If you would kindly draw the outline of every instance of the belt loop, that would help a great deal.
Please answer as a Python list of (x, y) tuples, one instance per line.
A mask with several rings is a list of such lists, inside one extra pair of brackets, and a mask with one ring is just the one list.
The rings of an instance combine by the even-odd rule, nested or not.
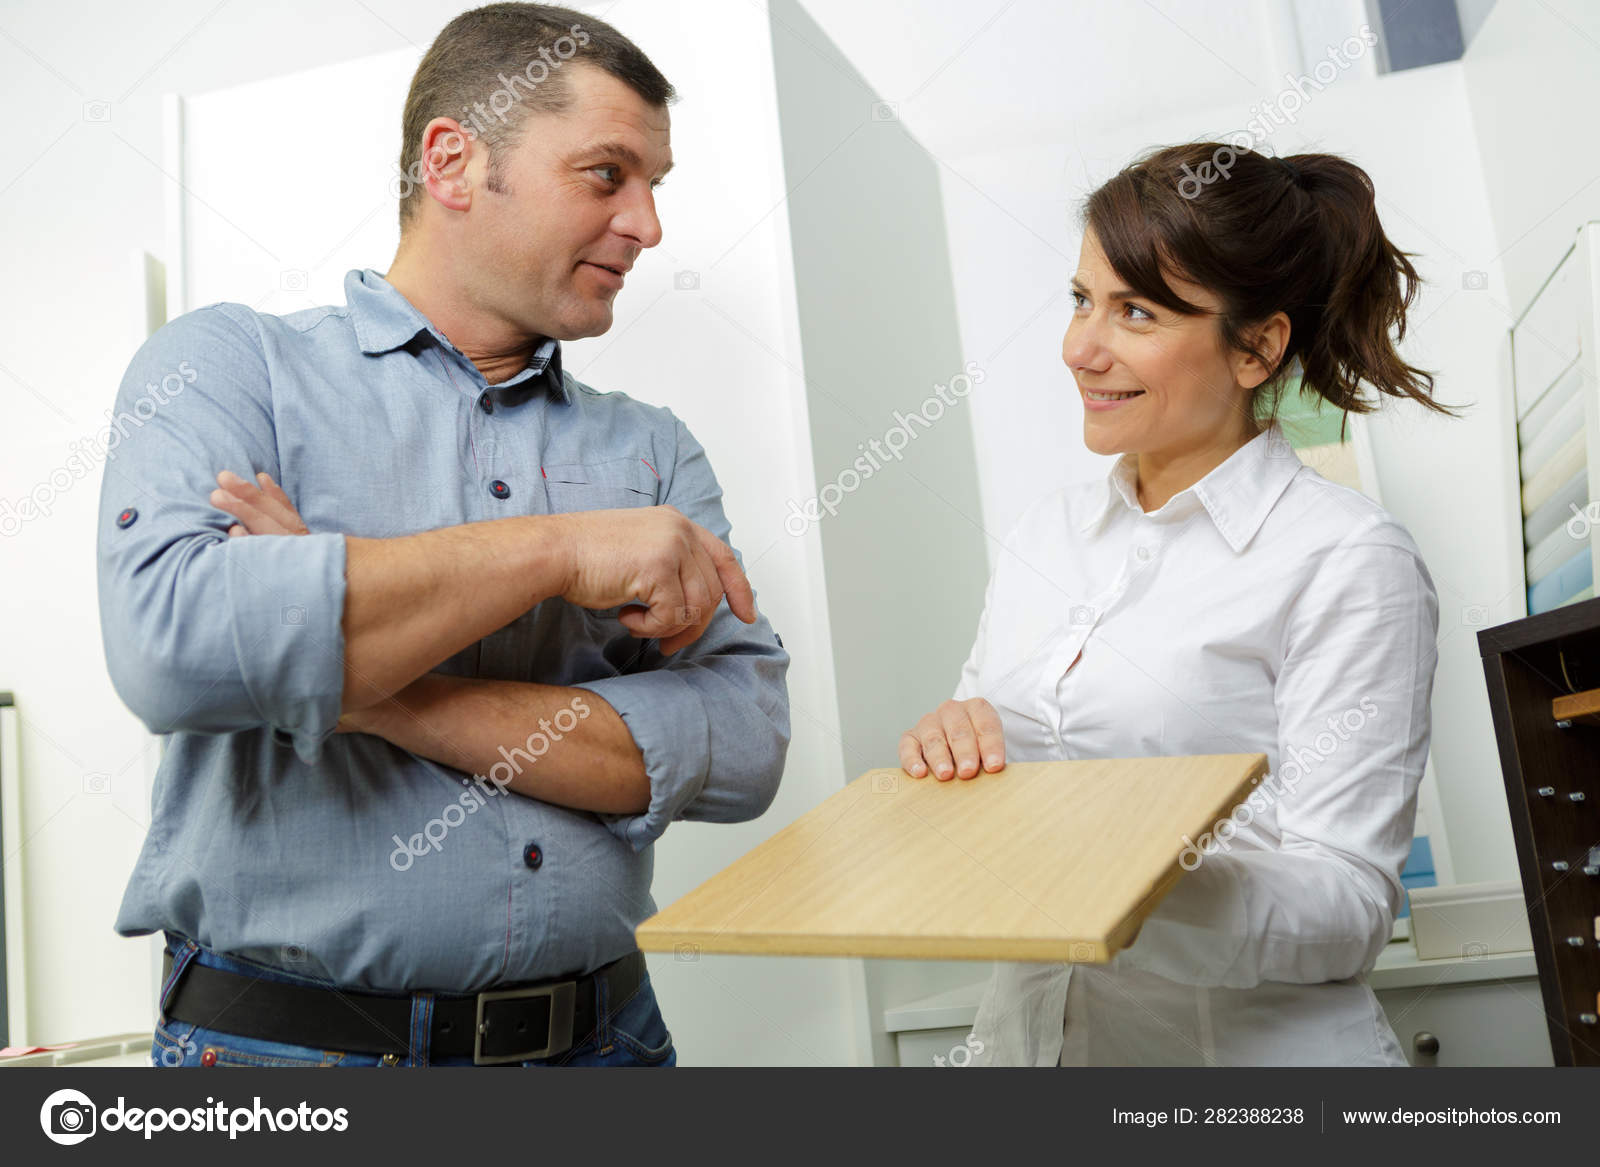
[(429, 1063), (431, 1028), (434, 1011), (434, 993), (424, 991), (413, 994), (412, 1001), (411, 1027), (409, 1037), (410, 1054), (407, 1065), (427, 1067)]
[[(175, 952), (171, 954), (168, 970), (163, 980), (158, 997), (158, 1017), (164, 1017), (174, 991), (184, 972), (201, 949), (193, 939), (182, 938), (182, 943)], [(167, 933), (169, 941), (178, 937), (173, 934)]]

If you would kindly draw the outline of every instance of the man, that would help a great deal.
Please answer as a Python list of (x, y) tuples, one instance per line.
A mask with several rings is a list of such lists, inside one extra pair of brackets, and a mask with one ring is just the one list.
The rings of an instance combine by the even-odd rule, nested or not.
[[(667, 82), (638, 48), (604, 22), (561, 8), (502, 3), (463, 14), (446, 27), (419, 65), (405, 106), (400, 248), (388, 273), (351, 271), (345, 305), (270, 317), (238, 304), (211, 304), (164, 326), (135, 356), (117, 399), (127, 434), (107, 468), (100, 510), (99, 581), (106, 656), (118, 693), (153, 731), (171, 734), (156, 783), (151, 828), (115, 926), (125, 936), (165, 931), (170, 951), (152, 1060), (160, 1065), (675, 1064), (676, 1057), (631, 933), (651, 911), (652, 843), (675, 818), (735, 822), (761, 815), (776, 793), (788, 740), (787, 653), (755, 607), (704, 451), (671, 411), (586, 387), (561, 370), (560, 341), (605, 333), (629, 267), (662, 237), (652, 192), (671, 165)], [(150, 404), (150, 388), (177, 370), (171, 390)]]

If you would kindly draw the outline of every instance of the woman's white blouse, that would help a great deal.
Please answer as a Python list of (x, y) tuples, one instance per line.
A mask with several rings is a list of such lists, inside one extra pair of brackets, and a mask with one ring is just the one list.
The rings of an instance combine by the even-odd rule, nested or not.
[(1158, 510), (1145, 514), (1136, 499), (1136, 458), (1124, 454), (1105, 479), (1068, 487), (1031, 505), (1005, 542), (955, 698), (986, 697), (1003, 720), (1008, 761), (1263, 752), (1271, 775), (1236, 818), (1237, 833), (1183, 859), (1187, 872), (1110, 965), (996, 964), (973, 1027), (986, 1064), (1406, 1064), (1366, 979), (1404, 900), (1400, 875), (1411, 844), (1418, 787), (1428, 752), (1438, 613), (1434, 584), (1409, 533), (1375, 502), (1306, 468), (1275, 424)]

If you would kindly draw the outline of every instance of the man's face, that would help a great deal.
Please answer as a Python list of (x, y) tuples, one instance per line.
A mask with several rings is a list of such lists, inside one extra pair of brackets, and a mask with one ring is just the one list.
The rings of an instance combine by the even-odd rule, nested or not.
[(630, 87), (600, 69), (578, 63), (564, 70), (571, 103), (563, 114), (528, 113), (516, 144), (502, 148), (500, 181), (489, 189), (486, 151), (476, 151), (468, 170), (475, 175), (469, 236), (475, 259), (475, 293), (480, 305), (531, 334), (566, 340), (603, 334), (613, 323), (612, 303), (640, 251), (656, 245), (663, 236), (654, 206), (654, 188), (672, 165), (668, 111), (648, 105)]

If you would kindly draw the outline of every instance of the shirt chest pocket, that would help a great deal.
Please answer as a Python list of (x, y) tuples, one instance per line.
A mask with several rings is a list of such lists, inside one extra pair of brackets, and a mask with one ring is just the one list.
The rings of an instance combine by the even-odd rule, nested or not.
[(635, 456), (592, 462), (544, 466), (543, 473), (550, 513), (557, 513), (650, 506), (658, 503), (659, 479), (643, 458)]

